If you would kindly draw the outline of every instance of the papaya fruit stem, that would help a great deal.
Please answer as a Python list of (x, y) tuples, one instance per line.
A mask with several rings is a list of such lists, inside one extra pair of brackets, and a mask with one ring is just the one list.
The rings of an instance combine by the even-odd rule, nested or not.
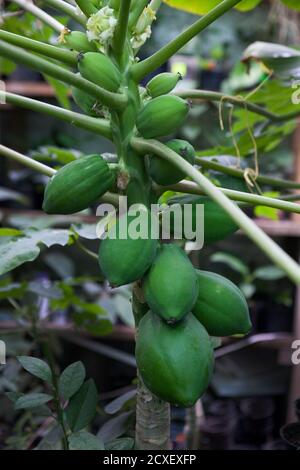
[(203, 100), (215, 102), (227, 102), (236, 106), (246, 109), (251, 112), (262, 116), (274, 122), (283, 122), (289, 120), (291, 120), (300, 115), (300, 109), (287, 113), (283, 114), (277, 114), (270, 111), (254, 103), (252, 103), (241, 97), (235, 96), (225, 95), (219, 92), (203, 90), (182, 90), (173, 94), (184, 99), (199, 100)]
[(56, 46), (50, 45), (39, 41), (24, 37), (18, 35), (4, 30), (0, 30), (0, 38), (9, 43), (37, 53), (53, 59), (58, 60), (67, 65), (73, 67), (77, 66), (77, 54), (74, 52), (62, 49)]
[(103, 119), (95, 118), (61, 108), (53, 105), (29, 98), (0, 90), (0, 98), (1, 102), (12, 104), (34, 111), (46, 114), (62, 120), (81, 128), (102, 136), (110, 140), (112, 139), (110, 126), (109, 122)]
[(56, 172), (54, 169), (46, 165), (32, 159), (3, 145), (0, 145), (0, 155), (9, 158), (13, 160), (40, 173), (50, 177), (54, 176)]
[[(299, 204), (297, 204), (272, 197), (262, 196), (255, 194), (218, 187), (218, 189), (230, 199), (234, 201), (248, 203), (246, 204), (257, 206), (262, 206), (269, 207), (287, 212), (296, 213), (300, 214), (300, 209)], [(163, 192), (170, 190), (178, 192), (191, 194), (202, 195), (206, 193), (198, 185), (194, 184), (189, 181), (183, 181), (180, 183), (176, 184), (165, 187), (161, 187)]]
[(127, 99), (125, 95), (110, 92), (75, 74), (56, 64), (27, 52), (20, 48), (11, 45), (1, 40), (0, 41), (0, 50), (1, 56), (21, 64), (69, 84), (74, 86), (81, 90), (86, 92), (97, 99), (103, 104), (108, 106), (113, 109), (124, 109), (127, 103)]
[(244, 232), (275, 264), (283, 270), (286, 274), (296, 285), (300, 285), (300, 269), (297, 263), (276, 243), (264, 232), (259, 228), (253, 220), (252, 220), (218, 188), (197, 169), (187, 162), (178, 154), (160, 142), (153, 139), (147, 140), (135, 137), (131, 139), (131, 144), (135, 150), (143, 155), (148, 153), (152, 153), (172, 163), (194, 181), (206, 195), (210, 197), (225, 210), (232, 219)]

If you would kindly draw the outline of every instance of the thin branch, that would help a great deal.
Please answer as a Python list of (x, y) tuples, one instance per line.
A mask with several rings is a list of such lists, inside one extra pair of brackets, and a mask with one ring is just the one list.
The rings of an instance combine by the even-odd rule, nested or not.
[(143, 61), (132, 66), (132, 74), (135, 80), (139, 81), (147, 75), (157, 69), (171, 58), (176, 53), (192, 39), (232, 8), (242, 0), (223, 0), (218, 6), (213, 9), (206, 15), (201, 18), (161, 49), (151, 56)]
[(254, 243), (263, 250), (264, 253), (278, 266), (298, 285), (300, 284), (300, 268), (296, 262), (269, 237), (235, 204), (230, 200), (208, 179), (195, 168), (176, 153), (158, 141), (154, 140), (146, 140), (139, 138), (133, 138), (130, 143), (134, 149), (144, 155), (148, 153), (152, 153), (170, 162), (192, 179), (203, 191), (225, 210), (228, 214)]
[(109, 121), (102, 119), (94, 118), (86, 115), (70, 111), (62, 108), (25, 97), (3, 91), (0, 90), (0, 102), (15, 105), (34, 111), (46, 114), (67, 122), (73, 125), (102, 136), (110, 140), (112, 139)]
[(62, 49), (58, 47), (45, 43), (31, 39), (9, 32), (0, 29), (0, 38), (9, 43), (37, 53), (62, 62), (67, 65), (74, 67), (77, 65), (78, 60), (77, 58), (78, 54), (74, 52)]
[(31, 13), (36, 17), (40, 19), (43, 22), (51, 27), (56, 31), (60, 33), (64, 30), (65, 26), (51, 16), (49, 15), (41, 9), (36, 6), (33, 2), (26, 0), (13, 0), (13, 2), (18, 4), (20, 6), (25, 10)]
[(119, 11), (118, 16), (118, 22), (115, 31), (113, 41), (113, 48), (117, 58), (120, 59), (123, 53), (125, 43), (127, 35), (128, 29), (129, 11), (130, 13), (131, 0), (122, 0)]
[[(244, 180), (244, 171), (240, 169), (235, 168), (228, 166), (222, 165), (212, 160), (208, 160), (204, 157), (196, 157), (196, 163), (201, 167), (205, 169), (209, 169), (236, 177)], [(256, 177), (255, 181), (260, 184), (267, 185), (274, 187), (282, 188), (287, 189), (300, 189), (300, 183), (295, 182), (291, 181), (287, 181), (282, 179), (274, 178), (263, 175), (260, 175)]]
[(256, 104), (250, 102), (242, 98), (228, 95), (217, 92), (202, 90), (184, 90), (174, 93), (178, 96), (182, 98), (194, 100), (204, 100), (218, 102), (227, 102), (241, 108), (246, 109), (256, 114), (263, 116), (268, 119), (275, 122), (281, 122), (293, 119), (300, 116), (300, 109), (284, 114), (278, 114), (271, 112), (264, 108)]
[(51, 177), (56, 173), (56, 170), (32, 159), (3, 145), (0, 145), (0, 155), (10, 159), (12, 159), (23, 165), (28, 167), (45, 175)]
[(0, 55), (5, 58), (9, 59), (57, 79), (74, 86), (96, 98), (101, 103), (110, 107), (118, 109), (122, 109), (126, 106), (127, 98), (123, 95), (110, 92), (96, 85), (89, 81), (82, 78), (82, 77), (46, 60), (24, 51), (20, 48), (12, 46), (11, 45), (0, 40)]
[(86, 16), (75, 7), (66, 2), (62, 0), (44, 0), (45, 4), (46, 3), (55, 9), (64, 13), (68, 15), (76, 21), (83, 26), (86, 26), (87, 18)]
[[(300, 205), (280, 199), (257, 195), (255, 194), (238, 191), (225, 188), (217, 188), (230, 199), (235, 201), (244, 202), (256, 206), (264, 206), (269, 207), (287, 212), (296, 213), (300, 214)], [(169, 190), (184, 193), (199, 195), (205, 194), (205, 191), (199, 188), (199, 186), (189, 181), (183, 181), (183, 182), (165, 187), (158, 187), (160, 191), (164, 192)]]

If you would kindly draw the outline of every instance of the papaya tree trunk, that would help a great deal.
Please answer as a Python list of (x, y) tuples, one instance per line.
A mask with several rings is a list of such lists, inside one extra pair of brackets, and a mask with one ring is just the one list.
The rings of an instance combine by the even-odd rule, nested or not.
[(139, 450), (166, 450), (171, 448), (170, 441), (170, 405), (153, 395), (145, 386), (140, 376), (137, 395), (136, 416), (136, 428), (135, 447)]
[[(166, 450), (171, 448), (170, 437), (170, 404), (161, 400), (150, 392), (145, 386), (139, 373), (138, 374), (138, 385), (136, 411), (136, 422), (135, 445), (136, 449), (141, 450)], [(143, 291), (139, 282), (134, 284), (132, 300), (132, 305), (136, 326), (137, 329), (140, 319), (146, 314), (149, 309), (144, 298)]]

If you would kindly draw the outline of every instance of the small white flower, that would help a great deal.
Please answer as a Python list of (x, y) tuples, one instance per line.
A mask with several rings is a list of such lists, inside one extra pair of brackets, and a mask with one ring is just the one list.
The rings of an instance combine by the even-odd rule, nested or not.
[(100, 48), (102, 52), (106, 52), (109, 44), (114, 34), (115, 29), (117, 24), (117, 20), (114, 16), (114, 10), (107, 6), (104, 7), (90, 17), (87, 23), (87, 36), (89, 41), (96, 40), (100, 42)]
[(140, 34), (134, 33), (133, 37), (131, 38), (131, 42), (133, 50), (137, 50), (141, 48), (147, 40), (148, 39), (151, 37), (152, 29), (151, 31), (151, 26), (147, 26), (145, 30), (141, 33)]

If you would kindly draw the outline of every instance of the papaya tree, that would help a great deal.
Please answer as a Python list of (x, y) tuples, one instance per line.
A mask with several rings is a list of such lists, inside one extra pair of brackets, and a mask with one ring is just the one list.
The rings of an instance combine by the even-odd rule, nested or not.
[[(193, 211), (199, 204), (204, 205), (204, 236), (207, 243), (222, 239), (240, 229), (296, 284), (300, 284), (300, 267), (286, 252), (263, 232), (244, 212), (242, 204), (269, 207), (300, 214), (300, 208), (289, 194), (274, 198), (247, 191), (219, 187), (203, 173), (207, 168), (233, 176), (242, 182), (252, 180), (285, 190), (299, 188), (299, 184), (260, 175), (245, 174), (242, 170), (204, 159), (197, 155), (190, 143), (176, 139), (166, 141), (167, 137), (179, 129), (187, 118), (192, 101), (205, 100), (239, 108), (241, 120), (248, 121), (249, 115), (267, 129), (296, 119), (300, 114), (299, 103), (289, 107), (285, 113), (255, 102), (253, 96), (233, 96), (202, 90), (175, 91), (180, 75), (167, 72), (146, 80), (190, 41), (233, 8), (246, 11), (258, 5), (259, 0), (223, 0), (186, 2), (165, 0), (170, 6), (182, 8), (202, 16), (158, 51), (143, 60), (139, 60), (139, 51), (150, 36), (153, 22), (158, 20), (162, 0), (47, 0), (36, 3), (24, 0), (14, 0), (11, 4), (29, 12), (52, 29), (57, 38), (57, 45), (13, 32), (5, 28), (5, 16), (0, 35), (0, 57), (38, 71), (48, 78), (68, 85), (82, 114), (2, 90), (0, 94), (1, 101), (55, 117), (109, 140), (115, 146), (115, 158), (93, 154), (81, 157), (57, 170), (0, 144), (0, 156), (10, 158), (50, 178), (45, 190), (43, 210), (51, 214), (73, 214), (85, 209), (97, 200), (104, 200), (118, 206), (120, 196), (126, 196), (128, 207), (138, 204), (148, 222), (152, 203), (157, 203), (168, 190), (177, 197), (168, 200), (168, 205), (191, 203)], [(249, 333), (251, 326), (247, 304), (240, 290), (229, 281), (215, 274), (196, 270), (182, 248), (184, 244), (162, 243), (148, 232), (145, 237), (134, 238), (130, 234), (131, 214), (119, 215), (116, 225), (107, 225), (108, 236), (101, 240), (98, 257), (100, 269), (112, 286), (133, 285), (132, 305), (137, 329), (136, 355), (139, 382), (137, 395), (135, 444), (137, 449), (167, 449), (170, 445), (170, 404), (191, 407), (200, 398), (208, 386), (213, 370), (213, 343), (210, 337)], [(287, 49), (280, 54), (276, 45), (269, 46), (259, 43), (245, 54), (244, 60), (258, 59), (270, 69), (282, 68), (287, 57)], [(45, 11), (48, 6), (78, 23), (78, 30), (71, 30)], [(292, 63), (288, 65), (289, 70), (299, 67), (299, 52), (291, 47), (289, 52)], [(125, 237), (120, 236), (120, 226), (125, 227)], [(33, 260), (25, 255), (20, 262)], [(1, 273), (9, 269), (2, 265)], [(118, 235), (109, 237), (111, 230)]]

